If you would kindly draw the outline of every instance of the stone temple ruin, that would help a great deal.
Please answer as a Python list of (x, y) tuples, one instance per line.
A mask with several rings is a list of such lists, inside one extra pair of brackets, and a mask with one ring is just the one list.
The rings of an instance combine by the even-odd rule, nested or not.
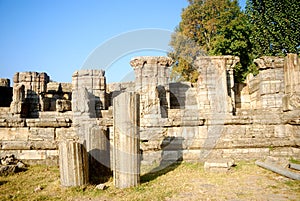
[(284, 58), (272, 57), (262, 57), (254, 61), (260, 69), (257, 76), (249, 75), (243, 84), (234, 83), (233, 68), (239, 61), (239, 57), (227, 56), (199, 57), (196, 62), (199, 73), (198, 83), (181, 82), (169, 83), (169, 71), (173, 61), (167, 57), (138, 57), (129, 61), (135, 72), (135, 82), (106, 84), (105, 72), (101, 70), (78, 70), (72, 76), (72, 83), (51, 82), (47, 73), (27, 72), (19, 72), (15, 74), (12, 88), (8, 79), (0, 79), (0, 156), (12, 154), (26, 163), (33, 164), (60, 165), (62, 186), (75, 186), (87, 183), (92, 174), (100, 177), (113, 171), (115, 186), (122, 188), (138, 185), (139, 181), (140, 164), (150, 165), (156, 164), (161, 168), (175, 161), (204, 161), (209, 159), (232, 158), (237, 160), (258, 159), (271, 156), (300, 159), (300, 61), (298, 55), (290, 54)]

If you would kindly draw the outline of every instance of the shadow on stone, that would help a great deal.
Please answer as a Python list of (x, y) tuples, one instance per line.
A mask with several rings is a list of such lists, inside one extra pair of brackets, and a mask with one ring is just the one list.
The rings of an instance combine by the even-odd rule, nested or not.
[(158, 97), (160, 101), (160, 108), (161, 118), (168, 118), (168, 105), (167, 94), (166, 90), (164, 86), (159, 85), (159, 86), (156, 87), (156, 89), (158, 93)]
[(179, 83), (170, 83), (170, 109), (185, 109), (186, 107), (186, 101), (187, 103), (186, 96), (186, 92), (191, 88), (188, 84), (184, 83), (177, 82)]
[[(104, 183), (108, 181), (112, 176), (112, 171), (110, 167), (110, 155), (108, 150), (108, 152), (104, 150), (94, 149), (88, 153), (89, 157), (89, 180), (91, 184), (95, 184)], [(100, 161), (96, 159), (96, 158), (100, 158)]]
[(13, 92), (13, 88), (11, 87), (6, 87), (0, 86), (0, 95), (1, 93), (0, 100), (0, 107), (10, 107), (11, 101), (12, 103)]
[(26, 118), (39, 118), (39, 113), (40, 107), (39, 96), (36, 92), (31, 90), (27, 90), (27, 95), (23, 103), (22, 104), (21, 113), (21, 117)]
[(174, 170), (180, 165), (183, 160), (182, 152), (183, 150), (183, 142), (184, 138), (180, 137), (170, 136), (166, 136), (163, 140), (161, 144), (162, 152), (161, 157), (161, 161), (158, 167), (156, 167), (149, 172), (141, 176), (141, 183), (145, 183), (153, 180), (169, 172)]

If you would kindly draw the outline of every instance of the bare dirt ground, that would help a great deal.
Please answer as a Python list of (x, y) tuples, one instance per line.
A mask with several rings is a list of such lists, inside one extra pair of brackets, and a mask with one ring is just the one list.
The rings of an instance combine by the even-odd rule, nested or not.
[(167, 200), (231, 200), (294, 200), (300, 200), (300, 184), (298, 181), (298, 186), (289, 179), (268, 171), (254, 167), (250, 168), (248, 167), (244, 167), (245, 173), (233, 171), (226, 174), (213, 174), (209, 173), (202, 177), (191, 178), (189, 182), (184, 183), (182, 190), (183, 191), (165, 200)]
[[(155, 178), (156, 182), (153, 182), (154, 180), (147, 181), (142, 184), (142, 191), (145, 191), (145, 197), (137, 194), (136, 197), (126, 197), (126, 192), (123, 197), (103, 197), (102, 200), (130, 200), (134, 199), (139, 200), (155, 200), (178, 201), (211, 200), (230, 200), (235, 201), (250, 200), (267, 201), (300, 200), (300, 181), (295, 181), (256, 166), (253, 162), (248, 163), (242, 162), (227, 173), (215, 173), (205, 172), (201, 164), (183, 164)], [(174, 189), (166, 196), (161, 196), (161, 191), (168, 192), (170, 189)], [(86, 199), (89, 200), (99, 200), (100, 197), (93, 199)], [(151, 192), (153, 192), (152, 198), (151, 196)], [(156, 188), (157, 192), (153, 189)], [(146, 195), (150, 193), (150, 196)]]

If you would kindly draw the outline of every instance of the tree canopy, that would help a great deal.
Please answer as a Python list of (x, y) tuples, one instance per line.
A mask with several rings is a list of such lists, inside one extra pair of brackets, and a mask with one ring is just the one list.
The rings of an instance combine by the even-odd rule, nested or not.
[(254, 46), (254, 53), (256, 57), (264, 55), (268, 55), (277, 56), (284, 55), (287, 53), (299, 53), (300, 45), (300, 5), (299, 0), (247, 0), (246, 13), (248, 17), (251, 28), (253, 31), (250, 38), (251, 42)]
[(172, 71), (173, 78), (177, 76), (184, 80), (195, 82), (197, 79), (198, 75), (193, 63), (197, 56), (206, 54), (207, 55), (229, 55), (227, 54), (238, 56), (241, 58), (241, 65), (236, 70), (238, 79), (242, 79), (242, 78), (247, 70), (247, 67), (251, 59), (250, 55), (252, 47), (249, 39), (250, 32), (250, 28), (248, 25), (246, 16), (240, 9), (237, 0), (189, 0), (189, 6), (181, 13), (182, 20), (176, 29), (170, 43), (173, 49), (168, 55), (172, 57), (177, 61)]

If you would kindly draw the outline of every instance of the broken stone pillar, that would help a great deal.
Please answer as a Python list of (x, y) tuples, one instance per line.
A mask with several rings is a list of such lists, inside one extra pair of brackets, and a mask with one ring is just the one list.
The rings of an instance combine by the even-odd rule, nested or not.
[(90, 178), (94, 179), (106, 175), (110, 172), (109, 145), (107, 132), (107, 128), (97, 125), (97, 118), (101, 117), (101, 110), (106, 108), (106, 102), (105, 98), (106, 92), (106, 84), (103, 70), (91, 70), (83, 69), (75, 72), (72, 77), (72, 100), (73, 122), (73, 126), (77, 129), (75, 129), (80, 142), (84, 145), (88, 153), (89, 158)]
[(73, 91), (72, 106), (72, 110), (74, 114), (74, 117), (79, 117), (79, 118), (83, 116), (90, 117), (90, 118), (95, 117), (95, 104), (94, 100), (92, 96), (85, 87), (81, 87)]
[[(72, 105), (73, 117), (73, 125), (76, 129), (76, 132), (79, 138), (79, 142), (84, 143), (88, 138), (91, 132), (91, 128), (96, 125), (96, 119), (95, 104), (95, 100), (92, 94), (90, 94), (86, 88), (82, 87), (81, 87), (74, 90), (73, 91)], [(84, 147), (88, 149), (89, 145), (88, 144)]]
[[(26, 116), (26, 114), (24, 114), (24, 108), (22, 111), (23, 104), (25, 100), (25, 89), (24, 85), (19, 85), (15, 84), (13, 90), (13, 99), (10, 108), (12, 113), (15, 114), (20, 114), (22, 116)], [(23, 111), (23, 115), (22, 113)]]
[(114, 185), (118, 188), (126, 188), (139, 185), (140, 179), (140, 149), (139, 126), (139, 96), (132, 92), (124, 92), (114, 98), (113, 102), (114, 110), (113, 108), (114, 128), (114, 155), (113, 159), (114, 179)]
[(130, 62), (130, 64), (133, 68), (135, 72), (135, 86), (136, 90), (140, 95), (140, 100), (141, 120), (141, 125), (149, 124), (154, 123), (160, 118), (167, 118), (167, 110), (170, 104), (169, 85), (169, 67), (173, 64), (173, 60), (168, 57), (164, 57), (160, 56), (156, 57), (146, 56), (133, 58)]
[(87, 137), (86, 142), (87, 150), (89, 158), (89, 164), (90, 180), (94, 180), (93, 182), (97, 182), (101, 177), (106, 176), (111, 174), (110, 165), (110, 148), (109, 135), (107, 129), (107, 127), (103, 126), (95, 126), (91, 128), (88, 136)]
[(207, 113), (214, 112), (233, 113), (235, 110), (235, 104), (234, 81), (234, 77), (233, 72), (235, 65), (239, 62), (239, 58), (235, 56), (202, 56), (197, 58), (196, 63), (199, 72), (198, 83), (198, 101), (199, 109)]
[[(46, 92), (47, 84), (49, 81), (49, 77), (46, 73), (28, 72), (19, 72), (14, 75), (14, 87), (13, 85), (14, 90), (13, 101), (18, 99), (15, 97), (19, 95), (14, 93), (18, 93), (18, 88), (23, 85), (24, 87), (24, 94), (25, 92), (24, 99), (25, 99), (23, 104), (24, 110), (28, 111), (26, 113), (26, 117), (38, 117), (38, 112), (40, 109), (40, 99), (39, 95), (42, 93)], [(12, 108), (13, 114), (17, 112)], [(14, 103), (12, 103), (12, 105), (17, 105)]]
[(297, 54), (288, 54), (285, 59), (284, 68), (284, 75), (285, 91), (285, 95), (283, 99), (283, 110), (286, 111), (298, 109), (300, 109), (300, 60)]
[(85, 149), (82, 144), (72, 140), (64, 140), (59, 143), (59, 157), (60, 175), (61, 185), (64, 186), (68, 187), (75, 186), (80, 186), (84, 185), (88, 183), (88, 163), (87, 154)]
[[(96, 70), (85, 69), (77, 71), (72, 75), (72, 87), (73, 93), (80, 89), (81, 87), (86, 88), (91, 97), (92, 98), (95, 105), (94, 107), (95, 113), (99, 118), (100, 116), (100, 110), (105, 109), (107, 108), (105, 99), (106, 97), (106, 84), (105, 71), (101, 70)], [(72, 96), (72, 100), (73, 98), (76, 103), (79, 97), (75, 95), (76, 96)]]
[(249, 85), (248, 83), (249, 88), (251, 105), (252, 109), (269, 108), (267, 109), (274, 108), (282, 108), (282, 99), (284, 95), (284, 84), (283, 82), (284, 78), (283, 71), (284, 59), (279, 57), (269, 56), (264, 56), (254, 60), (254, 61), (258, 66), (259, 70), (259, 74), (254, 77), (248, 77)]

